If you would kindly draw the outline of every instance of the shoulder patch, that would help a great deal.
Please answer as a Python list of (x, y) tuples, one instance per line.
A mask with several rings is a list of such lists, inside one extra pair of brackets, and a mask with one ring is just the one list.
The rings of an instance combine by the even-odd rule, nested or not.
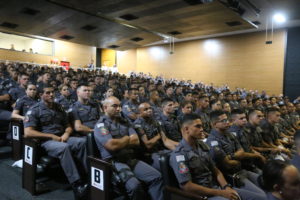
[(211, 145), (212, 147), (217, 146), (218, 146), (218, 141), (211, 141)]
[(232, 132), (230, 133), (236, 137), (237, 135), (237, 133), (236, 132)]
[(104, 127), (104, 123), (97, 123), (96, 127), (97, 125), (97, 128)]
[(188, 172), (189, 170), (184, 162), (180, 162), (179, 165), (179, 173), (184, 174)]
[(136, 128), (140, 128), (143, 127), (139, 124), (135, 124), (134, 128), (135, 127)]
[(31, 115), (32, 111), (30, 110), (29, 109), (26, 113), (26, 115)]
[(184, 155), (177, 155), (176, 157), (176, 161), (179, 162), (185, 161), (185, 159)]
[(104, 127), (103, 127), (99, 129), (101, 130), (100, 131), (101, 135), (106, 135), (110, 132)]

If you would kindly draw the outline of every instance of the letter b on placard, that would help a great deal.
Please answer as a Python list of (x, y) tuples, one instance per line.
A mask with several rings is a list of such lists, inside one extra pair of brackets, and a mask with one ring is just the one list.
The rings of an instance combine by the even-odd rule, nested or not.
[(104, 191), (104, 183), (103, 174), (103, 170), (97, 169), (99, 168), (91, 167), (91, 185), (94, 187), (98, 188), (100, 190)]

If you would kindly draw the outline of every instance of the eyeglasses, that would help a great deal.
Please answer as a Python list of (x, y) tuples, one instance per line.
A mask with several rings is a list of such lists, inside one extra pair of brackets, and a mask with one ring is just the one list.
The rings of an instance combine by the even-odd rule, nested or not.
[(230, 120), (226, 119), (221, 120), (217, 121), (218, 122), (222, 123), (226, 123)]

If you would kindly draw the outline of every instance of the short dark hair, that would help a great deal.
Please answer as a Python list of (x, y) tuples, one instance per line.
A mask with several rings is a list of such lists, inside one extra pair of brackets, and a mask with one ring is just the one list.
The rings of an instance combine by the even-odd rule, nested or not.
[(132, 87), (128, 89), (128, 94), (130, 94), (134, 91), (138, 91), (138, 89), (136, 88), (132, 88)]
[(226, 114), (225, 113), (225, 112), (220, 110), (215, 110), (217, 111), (212, 111), (210, 114), (210, 121), (214, 123), (215, 122), (219, 120), (219, 116)]
[(38, 88), (38, 92), (41, 94), (43, 94), (46, 87), (47, 88), (52, 88), (54, 87), (50, 84), (46, 84), (42, 87)]
[(263, 181), (262, 186), (266, 191), (270, 192), (274, 191), (274, 190), (273, 186), (276, 184), (280, 186), (282, 186), (284, 183), (284, 179), (282, 175), (284, 170), (288, 165), (286, 162), (279, 160), (269, 160), (265, 165), (263, 169), (263, 173), (262, 175)]
[(231, 112), (231, 116), (233, 117), (235, 115), (241, 114), (245, 114), (245, 112), (243, 110), (239, 109), (233, 109)]
[(279, 112), (279, 109), (275, 107), (270, 107), (269, 109), (268, 107), (266, 111), (267, 115), (274, 112)]
[(175, 102), (170, 98), (164, 98), (161, 103), (162, 108), (163, 107), (169, 102)]
[(215, 99), (214, 99), (210, 101), (210, 106), (211, 106), (221, 100)]
[(192, 102), (188, 101), (182, 101), (180, 104), (181, 109), (182, 108), (189, 104), (191, 104), (193, 106)]
[(186, 124), (198, 119), (201, 119), (199, 115), (192, 113), (190, 114), (185, 114), (181, 120), (180, 123), (181, 127), (182, 126), (185, 124)]

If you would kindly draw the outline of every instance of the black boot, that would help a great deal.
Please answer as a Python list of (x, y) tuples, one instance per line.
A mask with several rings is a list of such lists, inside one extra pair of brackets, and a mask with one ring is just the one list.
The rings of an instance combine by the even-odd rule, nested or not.
[(88, 194), (88, 184), (82, 184), (79, 180), (77, 181), (73, 183), (72, 182), (72, 187), (75, 197), (76, 200), (83, 200), (87, 198), (85, 198)]

